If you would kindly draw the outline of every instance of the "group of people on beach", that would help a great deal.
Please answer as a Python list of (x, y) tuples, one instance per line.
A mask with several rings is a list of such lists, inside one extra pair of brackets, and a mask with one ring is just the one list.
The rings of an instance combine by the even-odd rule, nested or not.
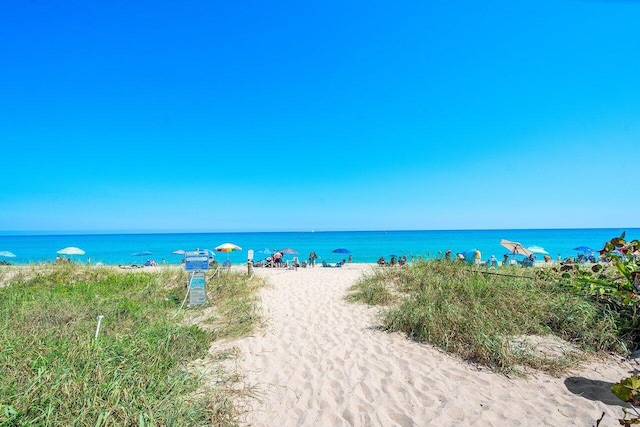
[[(308, 256), (307, 260), (300, 261), (297, 255), (290, 260), (284, 260), (284, 254), (279, 251), (274, 251), (274, 253), (263, 260), (259, 261), (250, 261), (253, 267), (284, 268), (305, 268), (307, 267), (314, 268), (319, 258), (315, 251), (311, 251)], [(333, 265), (325, 261), (321, 262), (323, 267), (340, 267), (348, 262), (345, 258)], [(351, 263), (353, 259), (351, 254), (347, 259)]]
[[(504, 254), (501, 262), (499, 262), (496, 256), (492, 254), (486, 261), (482, 261), (482, 255), (480, 249), (474, 249), (473, 254), (465, 253), (457, 253), (455, 257), (455, 261), (466, 262), (470, 264), (481, 265), (488, 267), (498, 268), (499, 266), (516, 265), (516, 264), (530, 267), (534, 265), (536, 258), (534, 254), (532, 254), (520, 261), (516, 261), (515, 259), (510, 259), (509, 254)], [(452, 251), (448, 249), (445, 253), (445, 260), (450, 261), (452, 260)], [(546, 254), (543, 261), (550, 262), (551, 258)], [(472, 258), (467, 259), (468, 256), (472, 256)]]
[(390, 259), (387, 263), (386, 258), (382, 256), (377, 260), (377, 264), (380, 266), (403, 266), (407, 264), (407, 256), (405, 255), (398, 257), (396, 255), (392, 255), (391, 254)]

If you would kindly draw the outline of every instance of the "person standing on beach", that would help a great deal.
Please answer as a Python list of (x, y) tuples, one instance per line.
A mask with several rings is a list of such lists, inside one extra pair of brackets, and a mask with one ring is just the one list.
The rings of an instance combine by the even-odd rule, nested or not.
[(309, 255), (309, 265), (310, 263), (311, 267), (315, 267), (315, 261), (317, 258), (317, 256), (315, 252), (313, 251), (311, 251)]

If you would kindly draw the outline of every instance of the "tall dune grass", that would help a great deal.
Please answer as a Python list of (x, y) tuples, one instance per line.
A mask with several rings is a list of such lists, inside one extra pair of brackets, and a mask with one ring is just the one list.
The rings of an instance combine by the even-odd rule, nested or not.
[(572, 351), (570, 346), (561, 346), (560, 354), (551, 355), (539, 350), (536, 337), (555, 337), (572, 344), (574, 348), (588, 351), (625, 352), (626, 346), (616, 333), (615, 315), (590, 301), (588, 297), (573, 292), (553, 276), (538, 273), (538, 269), (507, 268), (499, 269), (474, 268), (456, 262), (430, 261), (416, 264), (405, 269), (386, 269), (363, 279), (352, 288), (348, 299), (387, 306), (381, 312), (381, 327), (389, 331), (401, 331), (414, 340), (428, 343), (472, 362), (482, 364), (504, 373), (522, 373), (523, 369), (532, 368), (558, 373), (575, 364), (578, 351)]
[[(127, 273), (105, 268), (89, 268), (71, 265), (56, 265), (43, 268), (23, 269), (0, 292), (0, 425), (76, 426), (165, 425), (233, 425), (237, 413), (221, 383), (218, 389), (206, 389), (204, 377), (187, 367), (192, 360), (207, 358), (211, 342), (221, 337), (239, 336), (250, 331), (258, 317), (253, 303), (258, 285), (247, 281), (246, 277), (232, 274), (209, 280), (208, 289), (217, 321), (207, 329), (183, 320), (204, 308), (178, 310), (185, 294), (187, 277), (181, 270), (169, 269), (156, 273), (139, 272)], [(104, 317), (98, 339), (94, 338), (99, 314)]]

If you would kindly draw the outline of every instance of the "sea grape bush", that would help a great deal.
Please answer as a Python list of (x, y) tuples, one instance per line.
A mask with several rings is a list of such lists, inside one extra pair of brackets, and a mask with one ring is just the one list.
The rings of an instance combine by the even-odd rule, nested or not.
[[(640, 305), (640, 240), (634, 240), (627, 242), (624, 233), (619, 237), (613, 238), (604, 244), (600, 252), (601, 258), (614, 266), (614, 274), (610, 274), (610, 269), (603, 268), (599, 265), (594, 265), (591, 271), (578, 273), (577, 286), (590, 294), (609, 307), (617, 311), (620, 321), (619, 332), (627, 341), (633, 343), (633, 349), (638, 349), (640, 342), (640, 323), (638, 309)], [(640, 413), (637, 408), (640, 404), (640, 375), (634, 375), (615, 384), (611, 387), (612, 391), (619, 399), (630, 404), (635, 414), (631, 415), (624, 408), (624, 417), (619, 420), (620, 425), (627, 427), (634, 425), (640, 425)]]
[(605, 262), (606, 268), (599, 264), (593, 265), (590, 270), (574, 269), (576, 279), (574, 283), (577, 289), (587, 293), (593, 297), (600, 303), (617, 313), (619, 320), (619, 333), (634, 349), (640, 347), (640, 270), (639, 266), (640, 254), (640, 241), (636, 240), (626, 242), (624, 233), (619, 237), (614, 238), (604, 244), (600, 252), (601, 260)]

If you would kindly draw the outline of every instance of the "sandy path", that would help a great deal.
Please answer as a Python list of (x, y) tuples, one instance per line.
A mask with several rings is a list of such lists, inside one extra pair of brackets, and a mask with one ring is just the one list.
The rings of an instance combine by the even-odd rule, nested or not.
[(346, 291), (370, 266), (353, 264), (341, 269), (321, 267), (293, 270), (256, 269), (256, 274), (266, 278), (271, 285), (261, 291), (263, 311), (269, 325), (265, 330), (235, 343), (241, 351), (239, 363), (248, 384), (257, 386), (260, 400), (249, 402), (250, 411), (242, 421), (247, 426), (450, 426), (457, 425), (502, 426), (510, 425), (593, 426), (602, 413), (606, 413), (602, 426), (614, 426), (622, 415), (621, 408), (608, 388), (637, 366), (636, 362), (593, 365), (567, 378), (553, 378), (541, 374), (534, 378), (513, 380), (459, 361), (427, 346), (408, 341), (398, 334), (388, 334), (376, 330), (375, 309), (343, 301)]

